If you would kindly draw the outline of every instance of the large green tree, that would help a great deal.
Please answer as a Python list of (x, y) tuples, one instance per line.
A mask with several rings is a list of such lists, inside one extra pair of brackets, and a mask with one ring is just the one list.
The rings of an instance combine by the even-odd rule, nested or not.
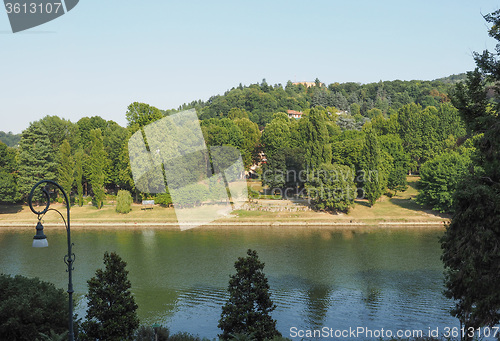
[(306, 188), (311, 201), (318, 209), (341, 212), (348, 212), (353, 205), (357, 195), (356, 186), (354, 182), (355, 175), (354, 170), (347, 166), (335, 164), (322, 164), (314, 170), (309, 173), (306, 185)]
[(161, 111), (157, 108), (148, 104), (138, 102), (134, 102), (127, 107), (126, 118), (128, 123), (128, 127), (130, 128), (132, 133), (149, 124), (164, 117)]
[(111, 253), (105, 252), (104, 259), (105, 270), (98, 269), (95, 276), (88, 281), (88, 295), (87, 293), (88, 305), (86, 315), (86, 319), (82, 324), (84, 335), (83, 340), (98, 340), (117, 341), (132, 340), (135, 332), (139, 325), (139, 320), (136, 311), (138, 307), (130, 290), (131, 284), (128, 278), (128, 272), (125, 268), (127, 263), (122, 260), (120, 256), (113, 252)]
[(272, 158), (274, 154), (280, 149), (289, 147), (292, 139), (291, 123), (285, 113), (278, 113), (274, 115), (273, 120), (267, 125), (262, 134), (262, 139), (261, 139), (265, 154), (267, 158)]
[(38, 122), (44, 127), (47, 132), (48, 136), (54, 150), (58, 150), (62, 144), (65, 139), (70, 143), (71, 148), (76, 148), (80, 141), (80, 132), (77, 125), (73, 123), (68, 120), (61, 118), (57, 116), (51, 116), (47, 115)]
[(328, 130), (326, 123), (326, 113), (319, 107), (311, 109), (309, 113), (299, 123), (303, 138), (303, 145), (305, 152), (306, 161), (309, 169), (314, 169), (324, 163), (330, 163), (332, 160), (332, 150), (329, 141), (330, 140)]
[(238, 118), (233, 121), (239, 128), (243, 135), (240, 148), (244, 165), (247, 170), (255, 163), (258, 162), (259, 156), (258, 156), (260, 140), (260, 132), (256, 123), (252, 122), (246, 118)]
[(236, 274), (231, 276), (228, 289), (230, 296), (226, 304), (222, 307), (222, 311), (218, 326), (223, 332), (219, 336), (225, 340), (231, 339), (232, 335), (241, 334), (245, 334), (249, 336), (253, 339), (261, 341), (267, 339), (271, 339), (275, 336), (282, 336), (276, 328), (276, 321), (272, 318), (271, 313), (276, 307), (270, 297), (268, 280), (263, 272), (264, 264), (258, 258), (257, 251), (248, 249), (247, 253), (247, 257), (239, 257), (235, 264)]
[(380, 148), (385, 151), (390, 160), (390, 165), (387, 176), (387, 188), (395, 192), (395, 194), (399, 191), (405, 191), (407, 188), (407, 183), (406, 176), (408, 172), (409, 162), (409, 157), (405, 152), (402, 143), (402, 141), (398, 135), (394, 134), (388, 134), (386, 135), (379, 136)]
[[(474, 54), (478, 69), (469, 73), (466, 81), (457, 85), (452, 103), (457, 107), (465, 122), (470, 134), (478, 134), (477, 149), (477, 156), (473, 158), (474, 170), (458, 185), (454, 198), (455, 212), (441, 240), (443, 252), (442, 259), (446, 268), (446, 296), (456, 301), (452, 312), (468, 329), (481, 326), (496, 326), (500, 321), (500, 139), (500, 98), (498, 85), (500, 81), (500, 10), (485, 16), (486, 20), (490, 25), (489, 35), (498, 41), (495, 52), (485, 51), (481, 54)], [(493, 91), (489, 91), (488, 85), (493, 86)], [(472, 338), (467, 333), (466, 338)]]
[(452, 151), (452, 152), (442, 154), (424, 163), (420, 169), (420, 179), (418, 183), (420, 191), (417, 197), (417, 202), (421, 204), (427, 205), (440, 212), (452, 212), (453, 208), (453, 196), (455, 192), (460, 184), (462, 179), (467, 172), (471, 162), (470, 157), (467, 153), (460, 153)]
[(4, 143), (0, 142), (0, 202), (11, 203), (17, 202), (18, 197), (17, 178), (16, 170), (17, 172), (16, 151), (14, 148), (7, 147)]
[(19, 176), (18, 180), (19, 190), (22, 196), (26, 198), (33, 185), (37, 182), (43, 179), (55, 180), (57, 164), (55, 161), (56, 154), (53, 149), (46, 130), (40, 122), (33, 122), (27, 129), (23, 131), (19, 146)]
[(0, 339), (12, 341), (31, 341), (39, 339), (41, 333), (48, 334), (52, 331), (60, 334), (68, 330), (68, 312), (67, 295), (62, 289), (58, 289), (51, 283), (41, 281), (36, 278), (32, 279), (17, 275), (14, 278), (4, 274), (0, 274)]

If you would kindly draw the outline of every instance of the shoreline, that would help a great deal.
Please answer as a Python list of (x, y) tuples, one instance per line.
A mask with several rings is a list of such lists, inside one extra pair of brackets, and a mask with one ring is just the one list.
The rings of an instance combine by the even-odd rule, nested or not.
[[(390, 221), (385, 221), (376, 223), (352, 222), (309, 222), (305, 221), (299, 222), (272, 221), (252, 222), (219, 222), (215, 221), (210, 223), (194, 227), (189, 229), (226, 228), (230, 227), (249, 228), (255, 227), (286, 228), (313, 228), (336, 229), (355, 229), (360, 228), (383, 229), (414, 228), (439, 229), (444, 230), (446, 221), (427, 222), (423, 221), (402, 222)], [(75, 222), (71, 224), (71, 228), (80, 228), (92, 230), (99, 229), (130, 229), (147, 230), (151, 229), (168, 230), (180, 230), (179, 225), (175, 222), (143, 222), (139, 223), (135, 222), (115, 222), (87, 223)], [(34, 222), (27, 223), (13, 222), (0, 222), (0, 231), (4, 230), (17, 230), (21, 228), (34, 228), (36, 219)], [(44, 223), (45, 227), (63, 229), (65, 228), (63, 223)]]

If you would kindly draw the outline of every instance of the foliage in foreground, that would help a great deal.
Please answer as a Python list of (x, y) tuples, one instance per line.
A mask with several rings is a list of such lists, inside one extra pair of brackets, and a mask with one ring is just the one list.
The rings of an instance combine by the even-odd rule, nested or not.
[[(489, 35), (498, 41), (495, 54), (485, 51), (481, 54), (474, 54), (478, 68), (473, 72), (468, 73), (466, 83), (458, 85), (452, 102), (459, 110), (470, 132), (478, 136), (476, 144), (477, 156), (473, 158), (474, 170), (458, 186), (454, 197), (455, 211), (451, 222), (441, 240), (443, 252), (442, 259), (446, 268), (446, 296), (456, 301), (452, 314), (464, 324), (465, 328), (497, 325), (500, 321), (500, 139), (500, 104), (499, 99), (500, 63), (498, 52), (500, 48), (500, 10), (485, 16), (486, 21), (491, 24)], [(486, 83), (495, 84), (494, 91), (489, 91)], [(492, 94), (493, 98), (487, 98)]]
[(231, 339), (231, 334), (243, 334), (252, 335), (255, 340), (263, 340), (277, 336), (281, 336), (280, 332), (276, 329), (276, 321), (271, 317), (271, 313), (276, 307), (270, 297), (268, 280), (263, 272), (264, 263), (260, 262), (256, 251), (248, 249), (246, 258), (239, 257), (235, 264), (236, 274), (231, 276), (228, 289), (230, 296), (226, 304), (222, 307), (222, 311), (218, 326), (224, 332), (219, 335), (222, 339), (227, 340)]
[(106, 252), (104, 256), (105, 270), (98, 269), (95, 276), (88, 281), (89, 290), (87, 295), (88, 303), (88, 307), (86, 315), (86, 321), (82, 323), (85, 334), (83, 340), (103, 340), (114, 341), (133, 340), (134, 334), (139, 325), (139, 320), (136, 311), (138, 307), (130, 291), (131, 284), (128, 278), (128, 272), (125, 268), (126, 264), (116, 253), (110, 253)]
[(170, 334), (169, 329), (166, 327), (160, 326), (157, 328), (156, 335), (157, 339), (155, 339), (155, 331), (152, 326), (147, 326), (143, 325), (138, 328), (134, 341), (149, 341), (153, 340), (158, 341), (166, 341), (170, 340), (169, 336)]
[(52, 283), (44, 282), (36, 278), (27, 278), (19, 275), (14, 278), (0, 273), (0, 339), (14, 341), (33, 341), (40, 337), (42, 333), (47, 335), (64, 333), (68, 328), (68, 301), (67, 296), (62, 289), (57, 289)]

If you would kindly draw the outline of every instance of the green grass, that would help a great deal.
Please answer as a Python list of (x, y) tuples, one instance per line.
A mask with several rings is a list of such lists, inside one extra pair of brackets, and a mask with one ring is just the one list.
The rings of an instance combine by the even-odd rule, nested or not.
[[(284, 211), (275, 212), (238, 210), (232, 212), (231, 217), (222, 218), (221, 221), (240, 222), (300, 222), (345, 223), (358, 222), (375, 225), (381, 222), (441, 222), (450, 218), (446, 215), (440, 214), (416, 203), (415, 198), (418, 193), (416, 186), (419, 177), (408, 177), (409, 186), (407, 191), (399, 193), (391, 198), (383, 195), (373, 207), (369, 207), (367, 200), (357, 200), (354, 206), (348, 214), (332, 214), (327, 212), (301, 211), (296, 212)], [(132, 211), (126, 215), (115, 212), (115, 206), (108, 204), (99, 210), (89, 204), (82, 207), (71, 206), (71, 221), (85, 224), (100, 223), (118, 224), (123, 222), (130, 223), (151, 223), (176, 222), (175, 209), (156, 206), (151, 210), (141, 210), (142, 205), (132, 205)], [(0, 223), (32, 223), (36, 221), (36, 217), (26, 205), (0, 205)], [(290, 201), (276, 200), (268, 200), (258, 199), (257, 204), (285, 207), (293, 205)], [(54, 212), (48, 212), (44, 218), (44, 222), (61, 222), (61, 218)], [(64, 213), (65, 205), (55, 203), (50, 206)], [(249, 183), (253, 188), (263, 190), (259, 182), (253, 181)]]

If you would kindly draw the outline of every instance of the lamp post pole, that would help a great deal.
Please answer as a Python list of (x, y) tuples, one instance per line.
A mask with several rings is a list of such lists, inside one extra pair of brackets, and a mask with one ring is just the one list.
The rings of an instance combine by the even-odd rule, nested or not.
[[(68, 288), (67, 292), (69, 296), (69, 326), (68, 341), (74, 341), (73, 320), (73, 292), (72, 273), (75, 256), (72, 252), (72, 247), (70, 231), (70, 202), (66, 193), (62, 187), (57, 182), (50, 180), (41, 180), (32, 187), (28, 199), (28, 203), (30, 208), (33, 213), (38, 215), (37, 233), (34, 239), (33, 247), (44, 247), (48, 246), (45, 235), (43, 233), (43, 226), (40, 221), (43, 216), (47, 211), (52, 210), (58, 213), (62, 218), (65, 223), (67, 234), (67, 243), (68, 253), (64, 257), (64, 261), (67, 266), (68, 278)], [(46, 186), (50, 184), (56, 186), (63, 194), (66, 202), (67, 214), (67, 220), (65, 220), (63, 215), (57, 209), (49, 209), (50, 203), (50, 196)], [(35, 189), (43, 183), (48, 184), (41, 189), (46, 199), (46, 203), (45, 208), (41, 211), (36, 211), (33, 207), (32, 201)], [(39, 245), (35, 245), (35, 241), (43, 240), (44, 238), (46, 242)]]

